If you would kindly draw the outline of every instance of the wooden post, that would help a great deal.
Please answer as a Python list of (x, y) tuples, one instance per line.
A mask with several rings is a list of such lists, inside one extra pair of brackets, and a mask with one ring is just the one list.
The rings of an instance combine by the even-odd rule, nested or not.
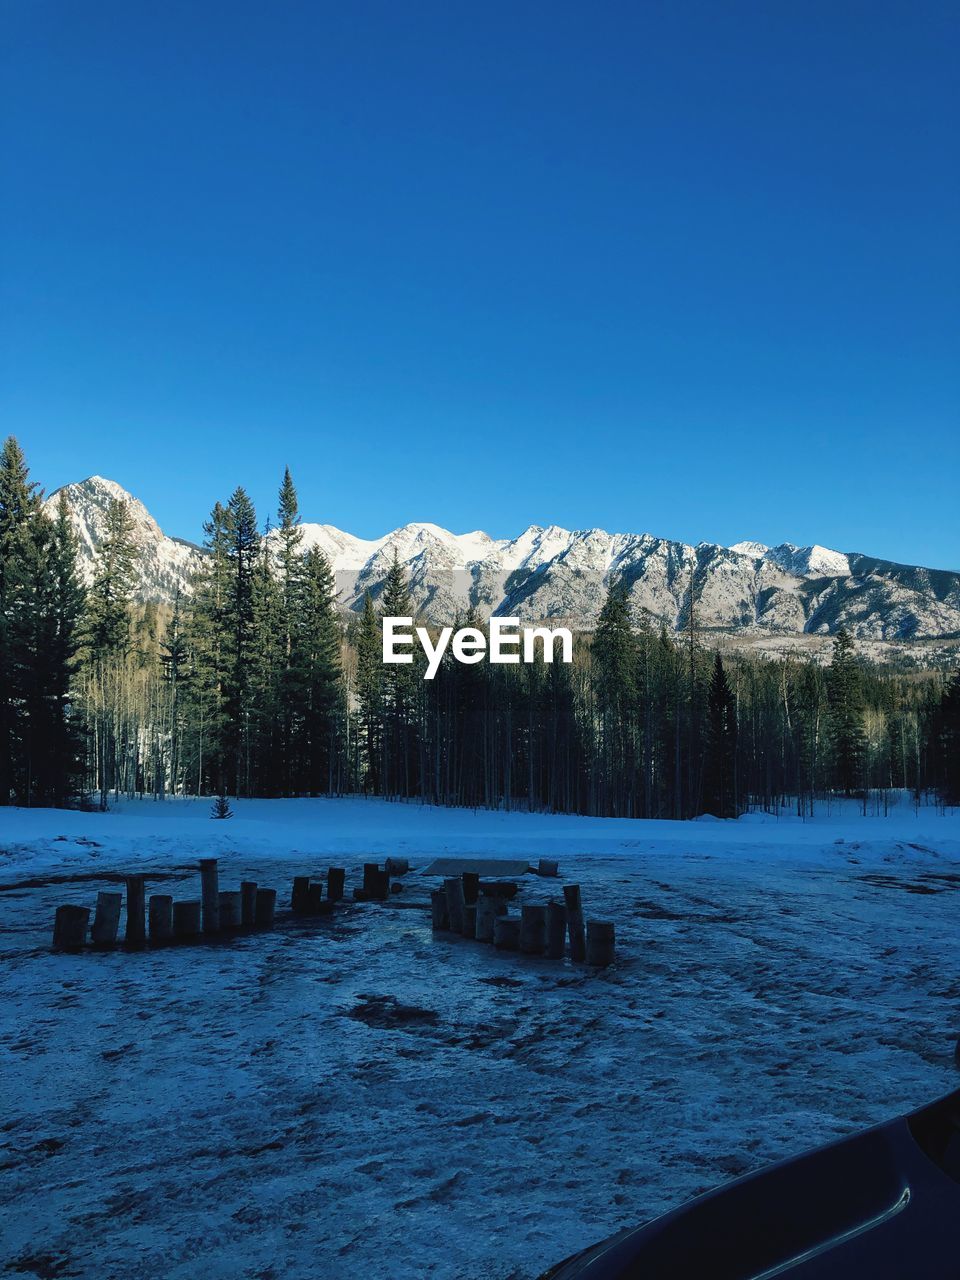
[(592, 920), (587, 922), (586, 929), (586, 961), (588, 965), (603, 967), (613, 964), (615, 956), (615, 926), (613, 922)]
[(139, 947), (144, 945), (146, 936), (145, 927), (145, 897), (144, 876), (140, 874), (126, 876), (126, 921), (125, 942), (127, 946)]
[(389, 857), (385, 863), (385, 868), (390, 876), (402, 876), (409, 872), (409, 863), (408, 859), (403, 858)]
[(521, 908), (521, 920), (519, 940), (520, 951), (526, 954), (542, 954), (546, 944), (546, 910), (543, 905), (525, 904)]
[(172, 916), (175, 937), (192, 938), (198, 936), (202, 932), (201, 921), (201, 900), (183, 900), (174, 902)]
[(240, 890), (221, 890), (219, 894), (219, 921), (221, 931), (240, 927), (242, 917), (242, 896)]
[(567, 919), (570, 941), (570, 950), (571, 958), (575, 961), (582, 962), (585, 958), (586, 952), (584, 928), (584, 921), (582, 907), (580, 885), (564, 885), (563, 891), (566, 907)]
[(478, 898), (480, 877), (478, 873), (468, 872), (463, 872), (461, 876), (463, 891), (463, 896), (465, 905), (472, 906), (476, 904)]
[(149, 921), (149, 932), (151, 942), (167, 942), (173, 937), (173, 895), (161, 894), (152, 894), (149, 899), (148, 913)]
[(444, 889), (446, 893), (449, 925), (451, 931), (457, 933), (462, 932), (463, 922), (463, 911), (464, 907), (463, 886), (460, 877), (453, 877), (444, 879)]
[(476, 935), (477, 905), (465, 905), (463, 911), (463, 917), (461, 930), (462, 936), (470, 939), (474, 939)]
[(337, 867), (329, 867), (327, 874), (327, 894), (328, 898), (331, 902), (341, 900), (344, 895), (345, 869)]
[(444, 889), (433, 889), (431, 893), (432, 927), (435, 932), (441, 932), (450, 930), (446, 893)]
[(549, 958), (556, 959), (563, 958), (565, 950), (566, 920), (566, 909), (563, 903), (551, 900), (546, 906), (546, 951)]
[(310, 880), (309, 876), (298, 876), (294, 878), (291, 902), (291, 908), (295, 914), (303, 914), (306, 908), (306, 904), (309, 891)]
[(200, 859), (202, 907), (202, 927), (204, 933), (213, 934), (218, 932), (220, 927), (219, 908), (219, 895), (218, 862), (216, 858)]
[(241, 922), (244, 927), (252, 927), (255, 923), (257, 888), (257, 882), (241, 881)]
[(559, 863), (555, 860), (540, 858), (538, 866), (538, 874), (542, 876), (556, 877), (559, 873)]
[(498, 917), (506, 915), (507, 909), (506, 903), (501, 899), (485, 895), (478, 897), (476, 918), (475, 939), (484, 942), (493, 942), (495, 922)]
[(122, 893), (113, 891), (99, 891), (91, 934), (93, 945), (106, 947), (116, 945), (122, 902)]
[(62, 905), (56, 910), (53, 940), (53, 948), (60, 950), (80, 950), (85, 942), (90, 912), (88, 908), (74, 905)]
[(305, 914), (313, 916), (324, 913), (323, 887), (323, 883), (315, 883), (311, 882), (308, 885), (303, 908)]
[(519, 946), (521, 921), (518, 917), (502, 916), (495, 920), (493, 939), (494, 945), (497, 950), (507, 950), (516, 951)]
[(272, 888), (257, 888), (255, 904), (255, 923), (258, 927), (269, 928), (274, 926), (277, 890)]

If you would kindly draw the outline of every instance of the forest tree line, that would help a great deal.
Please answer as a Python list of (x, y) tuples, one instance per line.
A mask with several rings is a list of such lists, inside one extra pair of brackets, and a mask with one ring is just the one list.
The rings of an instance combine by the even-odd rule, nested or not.
[[(336, 606), (333, 573), (321, 550), (304, 549), (296, 491), (288, 471), (282, 479), (275, 525), (265, 534), (243, 488), (215, 507), (204, 529), (207, 554), (190, 594), (168, 608), (138, 602), (136, 550), (130, 513), (121, 500), (110, 504), (92, 583), (81, 582), (77, 541), (64, 498), (48, 516), (17, 442), (10, 437), (0, 453), (0, 804), (63, 806), (134, 795), (291, 796), (359, 793), (453, 805), (522, 808), (632, 817), (734, 816), (752, 806), (809, 812), (827, 795), (862, 796), (901, 788), (960, 804), (960, 675), (907, 674), (865, 662), (845, 631), (836, 635), (829, 666), (807, 659), (719, 655), (697, 630), (695, 600), (684, 635), (632, 619), (626, 587), (613, 581), (593, 633), (577, 636), (573, 664), (463, 665), (448, 656), (431, 682), (419, 666), (382, 664), (381, 618), (415, 615), (403, 566), (394, 561), (379, 592), (345, 620)], [(455, 624), (484, 627), (481, 617), (468, 613)]]

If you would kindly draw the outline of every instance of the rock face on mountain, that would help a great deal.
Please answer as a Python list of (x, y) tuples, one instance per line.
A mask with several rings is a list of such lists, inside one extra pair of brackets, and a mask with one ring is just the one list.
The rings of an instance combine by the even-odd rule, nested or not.
[[(843, 625), (861, 639), (892, 642), (960, 636), (960, 573), (925, 569), (823, 548), (743, 542), (729, 548), (703, 543), (696, 547), (643, 534), (609, 534), (601, 530), (573, 531), (532, 526), (514, 539), (494, 539), (481, 532), (455, 535), (433, 524), (410, 524), (376, 540), (361, 540), (330, 525), (303, 523), (303, 546), (320, 546), (335, 570), (339, 602), (346, 610), (360, 607), (366, 589), (376, 597), (394, 554), (406, 566), (413, 599), (423, 620), (447, 624), (470, 609), (533, 621), (551, 620), (581, 629), (593, 627), (611, 577), (621, 577), (628, 586), (635, 617), (680, 630), (687, 624), (692, 582), (698, 628), (742, 636), (825, 637)], [(142, 599), (170, 602), (178, 589), (186, 593), (204, 554), (197, 546), (165, 536), (143, 506), (113, 482), (95, 477), (64, 489), (81, 539), (85, 576), (91, 576), (110, 498), (125, 498), (133, 516), (140, 555)]]
[(110, 501), (119, 499), (126, 502), (134, 528), (134, 539), (137, 547), (140, 582), (139, 595), (142, 600), (159, 603), (172, 602), (178, 590), (184, 594), (189, 593), (193, 577), (202, 562), (203, 551), (196, 545), (165, 535), (143, 504), (116, 482), (95, 475), (81, 482), (70, 484), (54, 493), (44, 504), (52, 515), (61, 492), (65, 494), (80, 544), (80, 563), (83, 579), (88, 584), (92, 581), (99, 547), (104, 538)]

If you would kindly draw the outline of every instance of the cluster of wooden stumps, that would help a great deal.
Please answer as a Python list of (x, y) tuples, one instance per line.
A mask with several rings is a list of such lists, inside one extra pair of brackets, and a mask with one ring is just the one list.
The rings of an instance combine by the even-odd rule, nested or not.
[[(217, 858), (200, 859), (201, 898), (177, 900), (167, 893), (146, 894), (143, 873), (125, 877), (126, 893), (99, 891), (91, 925), (89, 907), (65, 904), (56, 910), (53, 941), (54, 950), (78, 951), (90, 944), (96, 949), (108, 949), (121, 944), (128, 948), (205, 940), (274, 927), (278, 890), (242, 880), (239, 890), (220, 889)], [(496, 949), (561, 959), (569, 952), (571, 960), (599, 967), (613, 963), (615, 952), (614, 923), (584, 918), (579, 884), (563, 885), (563, 901), (552, 899), (545, 904), (522, 903), (519, 915), (510, 915), (508, 903), (519, 893), (516, 881), (482, 880), (479, 873), (466, 871), (443, 880), (443, 887), (431, 892), (432, 930), (492, 944)], [(290, 906), (294, 917), (328, 916), (345, 897), (346, 868), (329, 867), (325, 879), (295, 876)], [(363, 885), (352, 890), (354, 901), (384, 901), (403, 888), (394, 878), (410, 870), (407, 860), (390, 858), (382, 868), (376, 863), (363, 864)], [(540, 860), (539, 875), (557, 876), (557, 863)], [(119, 938), (122, 909), (126, 905), (124, 938)]]
[(599, 967), (610, 965), (615, 957), (615, 927), (611, 921), (584, 920), (580, 885), (563, 885), (563, 902), (553, 899), (544, 904), (522, 904), (519, 915), (510, 915), (508, 904), (518, 891), (517, 883), (496, 881), (484, 882), (477, 873), (465, 872), (458, 876), (444, 879), (443, 887), (431, 892), (432, 930), (492, 944), (496, 949), (560, 959), (566, 955), (568, 936), (571, 960)]
[[(254, 881), (242, 881), (239, 890), (220, 890), (217, 858), (200, 860), (201, 895), (199, 899), (175, 900), (172, 895), (160, 893), (145, 896), (145, 875), (138, 874), (125, 877), (126, 915), (122, 945), (131, 948), (190, 941), (241, 931), (272, 928), (275, 918), (277, 889), (262, 888)], [(117, 946), (124, 895), (118, 891), (99, 891), (91, 926), (89, 907), (63, 904), (56, 912), (53, 945), (57, 950), (80, 950), (90, 942), (94, 948), (107, 949)]]

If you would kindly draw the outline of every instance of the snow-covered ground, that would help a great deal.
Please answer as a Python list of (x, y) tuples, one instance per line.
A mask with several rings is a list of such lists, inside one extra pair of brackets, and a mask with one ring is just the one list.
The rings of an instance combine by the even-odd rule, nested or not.
[[(551, 1262), (624, 1225), (637, 1223), (724, 1179), (918, 1105), (953, 1086), (952, 1050), (960, 1023), (960, 817), (900, 804), (889, 817), (864, 817), (843, 806), (810, 822), (749, 816), (737, 822), (654, 823), (450, 810), (355, 800), (238, 802), (230, 822), (211, 822), (208, 802), (128, 803), (105, 815), (0, 809), (0, 1268), (17, 1275), (227, 1280), (332, 1278), (531, 1280)], [(145, 870), (152, 888), (197, 897), (197, 856), (218, 854), (224, 888), (250, 877), (288, 894), (293, 875), (346, 864), (350, 888), (364, 859), (406, 855), (415, 868), (389, 906), (349, 904), (334, 919), (292, 923), (222, 945), (110, 954), (52, 955), (48, 948), (54, 908), (64, 900), (89, 904), (126, 869)], [(619, 962), (603, 973), (431, 935), (424, 867), (437, 853), (560, 858), (562, 879), (581, 883), (587, 915), (617, 921)], [(523, 900), (544, 902), (557, 884), (529, 876)]]

